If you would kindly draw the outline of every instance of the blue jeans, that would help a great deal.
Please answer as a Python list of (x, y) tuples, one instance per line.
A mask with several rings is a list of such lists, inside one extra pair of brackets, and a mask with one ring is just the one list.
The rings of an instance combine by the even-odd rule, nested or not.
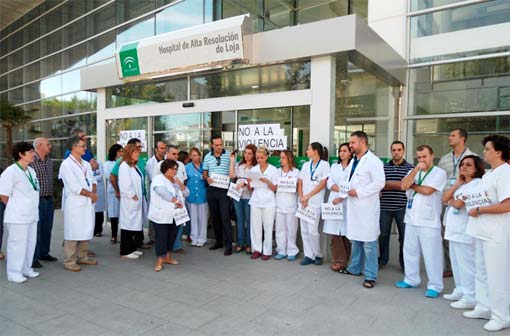
[(250, 210), (249, 199), (240, 199), (239, 203), (238, 201), (233, 201), (237, 219), (237, 241), (239, 246), (251, 246), (250, 225)]
[(370, 242), (352, 241), (351, 240), (352, 246), (351, 262), (346, 271), (356, 275), (361, 274), (362, 269), (364, 264), (364, 275), (366, 280), (377, 280), (378, 264), (378, 240)]
[(4, 219), (5, 204), (4, 203), (0, 201), (0, 249), (1, 251), (3, 235)]
[(53, 197), (41, 197), (39, 200), (39, 221), (37, 227), (37, 242), (34, 254), (34, 261), (38, 260), (42, 257), (48, 256), (50, 251), (51, 235), (53, 224), (54, 208)]
[(380, 264), (384, 266), (388, 263), (389, 259), (390, 240), (391, 230), (393, 219), (395, 219), (398, 228), (399, 238), (399, 262), (402, 269), (404, 269), (403, 252), (403, 247), (405, 231), (404, 216), (405, 218), (406, 207), (394, 211), (380, 210), (380, 226), (379, 249), (380, 255), (379, 260)]
[[(177, 228), (177, 234), (175, 238), (175, 241), (173, 245), (173, 251), (176, 251), (182, 249), (182, 244), (181, 239), (182, 233), (183, 235), (184, 223), (183, 225), (179, 225)], [(185, 224), (188, 225), (190, 224)]]

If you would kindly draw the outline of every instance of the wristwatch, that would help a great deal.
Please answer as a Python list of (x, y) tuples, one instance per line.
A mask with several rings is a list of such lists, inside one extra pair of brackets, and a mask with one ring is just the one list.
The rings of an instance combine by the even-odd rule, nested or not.
[(480, 211), (480, 207), (476, 207), (476, 212), (478, 215), (482, 214), (481, 209)]

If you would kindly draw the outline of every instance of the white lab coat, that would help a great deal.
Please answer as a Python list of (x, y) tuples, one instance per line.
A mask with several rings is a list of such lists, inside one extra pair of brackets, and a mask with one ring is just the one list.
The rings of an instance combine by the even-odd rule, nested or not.
[(345, 235), (346, 228), (345, 225), (346, 220), (345, 219), (346, 210), (347, 196), (338, 192), (332, 191), (331, 188), (334, 185), (339, 185), (342, 183), (348, 183), (349, 176), (350, 170), (348, 165), (344, 171), (341, 164), (335, 164), (331, 166), (330, 173), (327, 183), (327, 187), (330, 192), (328, 200), (328, 203), (332, 203), (335, 198), (341, 197), (345, 198), (341, 205), (343, 206), (344, 218), (343, 220), (324, 220), (323, 232), (327, 234), (340, 235)]
[(154, 154), (147, 162), (146, 165), (145, 169), (146, 171), (146, 176), (148, 177), (149, 181), (149, 183), (151, 183), (155, 176), (154, 174), (155, 170), (155, 166), (159, 163)]
[(59, 174), (64, 184), (64, 239), (74, 241), (84, 241), (92, 239), (95, 220), (95, 209), (90, 198), (85, 196), (79, 195), (82, 189), (92, 191), (93, 186), (96, 182), (93, 176), (90, 164), (84, 160), (80, 161), (81, 169), (76, 162), (72, 160), (71, 155), (63, 161), (60, 167)]
[(107, 208), (107, 213), (109, 218), (119, 218), (119, 205), (120, 201), (115, 194), (115, 190), (112, 185), (110, 179), (111, 171), (114, 165), (115, 165), (115, 161), (106, 161), (104, 165), (104, 173), (106, 180), (107, 186), (106, 190)]
[[(348, 197), (346, 205), (347, 214), (346, 219), (346, 236), (351, 240), (366, 242), (371, 242), (377, 240), (380, 233), (380, 226), (379, 222), (380, 212), (380, 201), (379, 196), (380, 192), (385, 185), (385, 175), (382, 161), (374, 154), (369, 150), (360, 160), (355, 171), (352, 176), (349, 187), (350, 190), (357, 190), (358, 197)], [(350, 174), (354, 160), (351, 161), (347, 169), (347, 174)]]
[[(119, 168), (119, 176), (120, 204), (119, 224), (121, 229), (133, 231), (142, 231), (143, 225), (147, 218), (146, 213), (147, 206), (145, 198), (143, 194), (142, 184), (144, 183), (142, 171), (137, 171), (138, 167), (130, 167), (126, 162), (122, 162)], [(136, 195), (138, 199), (137, 201), (132, 199)]]
[(98, 165), (98, 169), (92, 172), (95, 179), (97, 187), (98, 200), (95, 204), (95, 212), (104, 212), (105, 208), (105, 195), (104, 176), (104, 172), (103, 165), (101, 162), (97, 161)]

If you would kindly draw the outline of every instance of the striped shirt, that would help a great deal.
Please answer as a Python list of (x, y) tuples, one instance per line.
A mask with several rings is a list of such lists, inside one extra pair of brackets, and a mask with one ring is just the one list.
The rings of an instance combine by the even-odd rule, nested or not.
[[(399, 210), (406, 207), (407, 203), (407, 199), (406, 192), (402, 190), (381, 190), (380, 205), (381, 210), (388, 211), (394, 211)], [(414, 167), (405, 160), (399, 165), (394, 164), (393, 160), (390, 160), (388, 163), (384, 164), (384, 168), (385, 176), (386, 181), (400, 181), (407, 175), (409, 171)]]
[(223, 148), (222, 154), (218, 157), (214, 156), (213, 152), (209, 152), (204, 159), (203, 170), (208, 171), (209, 177), (212, 172), (213, 173), (224, 175), (229, 175), (230, 163), (230, 152), (224, 149)]
[(45, 160), (42, 160), (39, 155), (35, 153), (34, 159), (30, 166), (35, 170), (40, 186), (40, 190), (39, 197), (48, 197), (53, 195), (53, 162), (49, 155), (50, 154), (46, 155)]

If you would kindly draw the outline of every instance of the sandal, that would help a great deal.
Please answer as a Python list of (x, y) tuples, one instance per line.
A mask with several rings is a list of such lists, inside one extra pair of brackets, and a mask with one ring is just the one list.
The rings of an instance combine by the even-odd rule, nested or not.
[(376, 282), (375, 280), (366, 280), (363, 282), (363, 286), (366, 288), (373, 288), (375, 286)]
[(236, 246), (234, 250), (235, 253), (239, 253), (243, 251), (244, 249), (244, 247), (242, 246)]
[(171, 258), (165, 258), (164, 260), (163, 258), (163, 263), (165, 264), (178, 265), (179, 263), (179, 261), (175, 259)]
[(252, 253), (251, 248), (252, 247), (246, 247), (245, 250), (247, 255), (250, 255)]
[(112, 245), (117, 243), (117, 238), (113, 237), (112, 237), (110, 241), (110, 245), (111, 243)]
[(360, 276), (361, 274), (362, 273), (358, 274), (354, 274), (350, 272), (346, 269), (340, 269), (338, 272), (342, 274), (350, 275), (355, 276)]
[(0, 251), (0, 261), (5, 259), (5, 254), (4, 253)]
[(163, 268), (163, 264), (158, 263), (158, 264), (155, 265), (154, 270), (156, 272), (160, 272)]

